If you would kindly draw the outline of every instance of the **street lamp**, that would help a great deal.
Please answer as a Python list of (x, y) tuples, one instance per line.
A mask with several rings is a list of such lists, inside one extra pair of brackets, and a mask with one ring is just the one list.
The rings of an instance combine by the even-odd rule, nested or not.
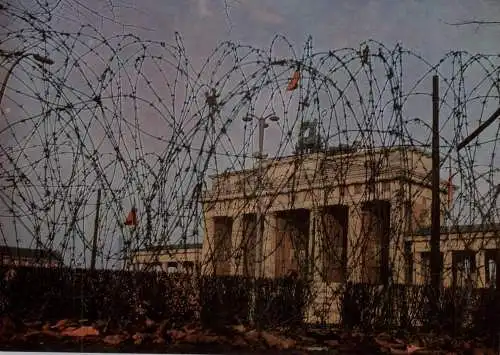
[(263, 188), (262, 181), (264, 176), (263, 169), (263, 160), (267, 156), (263, 153), (264, 137), (265, 128), (269, 127), (267, 120), (274, 122), (279, 121), (279, 117), (273, 114), (268, 115), (264, 117), (259, 117), (252, 114), (244, 117), (243, 122), (250, 122), (255, 118), (258, 122), (258, 135), (259, 141), (258, 152), (254, 155), (257, 159), (258, 163), (258, 168), (257, 191), (259, 190), (257, 206), (257, 249), (255, 261), (256, 266), (255, 271), (256, 277), (262, 277), (262, 266), (261, 268), (263, 249), (263, 229), (264, 225), (263, 221), (262, 200), (261, 196), (264, 189)]
[(19, 64), (21, 60), (28, 57), (32, 57), (32, 59), (42, 64), (52, 65), (54, 62), (53, 60), (47, 57), (35, 53), (11, 52), (0, 51), (0, 56), (3, 56), (7, 58), (14, 57), (18, 57), (14, 62), (9, 69), (3, 82), (0, 91), (0, 104), (1, 104), (5, 91), (7, 83), (15, 67)]
[[(254, 272), (255, 280), (263, 276), (263, 269), (262, 265), (263, 261), (263, 240), (264, 224), (262, 203), (263, 205), (262, 197), (263, 187), (262, 182), (264, 174), (263, 171), (263, 159), (266, 157), (263, 152), (264, 136), (265, 128), (268, 128), (267, 120), (274, 122), (280, 121), (278, 116), (272, 114), (262, 117), (260, 117), (250, 114), (243, 118), (243, 121), (247, 123), (255, 119), (258, 121), (258, 137), (259, 141), (258, 152), (254, 155), (257, 159), (258, 163), (258, 176), (256, 190), (259, 191), (257, 203), (257, 231), (255, 261), (254, 260), (255, 266)], [(252, 324), (255, 320), (254, 317), (256, 306), (256, 284), (255, 281), (251, 291), (251, 302), (249, 319)]]

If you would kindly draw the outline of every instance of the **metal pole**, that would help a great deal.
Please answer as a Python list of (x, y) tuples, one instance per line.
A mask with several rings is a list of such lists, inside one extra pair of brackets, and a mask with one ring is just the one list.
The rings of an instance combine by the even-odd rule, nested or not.
[(430, 242), (431, 256), (431, 287), (433, 291), (433, 299), (431, 300), (433, 309), (433, 315), (437, 316), (441, 276), (440, 239), (441, 230), (440, 221), (440, 176), (439, 127), (439, 79), (436, 74), (433, 78), (433, 85), (432, 100), (433, 106), (432, 129), (432, 192), (431, 227), (431, 238)]
[(251, 114), (243, 118), (244, 122), (249, 122), (256, 118), (258, 122), (258, 135), (259, 144), (256, 159), (258, 160), (257, 175), (257, 180), (255, 184), (256, 196), (257, 199), (256, 204), (256, 229), (257, 227), (254, 266), (254, 273), (251, 284), (249, 312), (249, 321), (252, 326), (255, 325), (256, 299), (258, 279), (264, 277), (264, 269), (263, 265), (264, 259), (263, 255), (264, 239), (264, 224), (265, 219), (263, 209), (263, 195), (264, 187), (263, 183), (264, 175), (263, 167), (264, 151), (264, 134), (268, 119), (275, 122), (279, 120), (279, 118), (273, 114), (263, 117), (258, 117), (252, 114)]
[(266, 126), (266, 118), (258, 118), (259, 128), (259, 140), (258, 173), (258, 188), (259, 194), (257, 210), (258, 215), (257, 218), (258, 227), (257, 242), (257, 246), (258, 246), (256, 255), (257, 269), (257, 278), (262, 277), (263, 249), (263, 229), (264, 225), (263, 221), (262, 200), (262, 195), (264, 190), (263, 181), (263, 151), (264, 133)]
[(484, 122), (470, 135), (460, 143), (457, 147), (458, 151), (465, 147), (468, 144), (490, 125), (498, 118), (500, 117), (500, 106), (490, 117), (489, 119)]
[(94, 229), (92, 245), (91, 263), (90, 268), (92, 271), (95, 270), (96, 263), (97, 247), (98, 232), (99, 226), (100, 205), (101, 203), (101, 189), (98, 189), (96, 208), (96, 213), (94, 225)]
[(255, 264), (254, 271), (254, 276), (251, 293), (251, 300), (249, 316), (251, 325), (255, 325), (255, 319), (257, 296), (257, 281), (262, 275), (262, 269), (263, 239), (263, 227), (264, 225), (262, 215), (262, 194), (263, 190), (262, 186), (263, 170), (263, 153), (264, 133), (266, 126), (266, 118), (262, 117), (258, 117), (258, 133), (259, 147), (257, 159), (258, 159), (258, 174), (256, 183), (257, 199), (257, 215), (256, 221), (257, 225), (256, 246), (254, 264)]

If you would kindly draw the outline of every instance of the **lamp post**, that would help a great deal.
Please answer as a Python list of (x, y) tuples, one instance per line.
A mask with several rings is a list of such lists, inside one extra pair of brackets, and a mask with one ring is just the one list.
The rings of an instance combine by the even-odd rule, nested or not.
[[(257, 198), (257, 235), (256, 242), (255, 265), (254, 272), (255, 280), (263, 276), (263, 269), (262, 265), (263, 261), (263, 241), (264, 227), (262, 194), (264, 190), (262, 182), (264, 176), (263, 167), (263, 159), (267, 156), (263, 153), (264, 135), (265, 130), (268, 126), (267, 121), (269, 120), (275, 122), (279, 121), (279, 119), (276, 115), (272, 114), (263, 117), (259, 117), (251, 114), (243, 118), (243, 122), (250, 122), (255, 118), (258, 122), (258, 138), (259, 142), (258, 151), (254, 156), (257, 158), (258, 166), (258, 177), (256, 182)], [(254, 282), (251, 294), (251, 301), (249, 318), (250, 323), (254, 323), (255, 319), (256, 295), (256, 283)]]
[(0, 56), (3, 56), (7, 58), (12, 57), (17, 57), (13, 64), (12, 64), (8, 70), (5, 78), (2, 84), (0, 91), (0, 104), (1, 104), (9, 78), (13, 71), (15, 67), (19, 64), (22, 59), (30, 57), (37, 62), (44, 64), (50, 65), (55, 64), (53, 60), (47, 57), (35, 53), (27, 52), (29, 53), (17, 52), (10, 52), (0, 51)]

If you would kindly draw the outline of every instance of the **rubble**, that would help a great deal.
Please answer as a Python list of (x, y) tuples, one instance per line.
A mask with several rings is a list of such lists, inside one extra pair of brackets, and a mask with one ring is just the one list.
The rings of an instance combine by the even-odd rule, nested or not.
[(244, 339), (249, 343), (255, 343), (259, 342), (260, 338), (260, 334), (255, 330), (250, 330), (252, 331), (246, 331), (248, 332), (244, 333)]
[(4, 316), (0, 318), (0, 338), (10, 337), (16, 333), (18, 328), (14, 321), (8, 316)]
[(147, 340), (148, 340), (153, 337), (149, 334), (145, 333), (137, 333), (132, 336), (135, 345), (140, 345)]
[(155, 337), (153, 340), (153, 344), (159, 344), (157, 345), (165, 344), (165, 339), (164, 339), (160, 337)]
[(153, 329), (156, 325), (156, 323), (152, 320), (148, 318), (146, 318), (145, 323), (146, 329)]
[(67, 319), (62, 319), (64, 320), (59, 320), (56, 324), (50, 327), (52, 329), (56, 329), (61, 330), (70, 326), (69, 323), (71, 322)]
[(224, 338), (226, 337), (209, 334), (203, 333), (194, 332), (186, 335), (182, 341), (182, 342), (186, 343), (195, 344), (223, 344), (227, 343), (227, 339)]
[(185, 332), (179, 330), (175, 330), (175, 329), (173, 330), (169, 330), (165, 333), (173, 342), (177, 342), (182, 340), (185, 338), (186, 334)]
[(98, 351), (111, 348), (128, 349), (133, 352), (145, 351), (150, 352), (168, 352), (168, 348), (177, 353), (186, 348), (190, 352), (214, 348), (216, 352), (234, 351), (285, 352), (303, 353), (314, 352), (331, 352), (339, 354), (411, 354), (415, 355), (432, 354), (496, 354), (479, 339), (455, 339), (445, 335), (414, 334), (406, 336), (385, 333), (371, 334), (357, 331), (327, 330), (314, 331), (277, 329), (257, 330), (241, 325), (230, 326), (218, 329), (204, 329), (198, 324), (190, 324), (180, 327), (166, 321), (141, 320), (143, 324), (119, 325), (106, 320), (92, 322), (66, 319), (49, 323), (35, 322), (17, 323), (11, 318), (5, 316), (0, 319), (0, 338), (3, 344), (14, 344), (8, 349), (27, 350), (37, 350), (43, 343), (46, 350), (55, 350), (55, 344), (62, 344), (64, 351), (79, 350), (84, 344)]
[(104, 338), (103, 341), (105, 344), (114, 346), (122, 344), (123, 342), (127, 340), (127, 336), (118, 334), (114, 334), (116, 335), (109, 335)]
[(333, 348), (335, 348), (339, 346), (339, 341), (337, 340), (327, 340), (324, 342), (328, 347)]
[(246, 327), (243, 325), (236, 325), (232, 327), (232, 329), (241, 334), (245, 333), (246, 331)]
[(155, 333), (158, 337), (165, 337), (166, 333), (170, 326), (170, 322), (166, 320), (162, 322), (161, 322), (157, 329)]
[(266, 341), (267, 345), (272, 348), (282, 349), (286, 350), (295, 347), (296, 343), (296, 341), (292, 339), (288, 338), (281, 337), (271, 333), (267, 332), (262, 332), (261, 334), (262, 338)]
[(316, 346), (307, 346), (302, 348), (306, 351), (324, 352), (329, 350), (329, 348), (328, 347)]
[(90, 326), (83, 326), (78, 328), (70, 327), (65, 329), (60, 333), (64, 336), (75, 337), (86, 337), (99, 336), (99, 331), (94, 328)]
[(249, 344), (244, 338), (240, 336), (236, 336), (236, 337), (232, 339), (232, 345), (239, 348), (244, 348), (249, 346)]
[(37, 330), (29, 331), (24, 334), (23, 335), (27, 338), (37, 336), (46, 336), (58, 338), (62, 337), (62, 334), (56, 331), (55, 331), (43, 329), (41, 330)]

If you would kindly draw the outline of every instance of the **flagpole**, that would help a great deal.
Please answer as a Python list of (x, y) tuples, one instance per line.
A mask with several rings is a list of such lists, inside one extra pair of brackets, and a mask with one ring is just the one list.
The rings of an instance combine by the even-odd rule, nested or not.
[(135, 196), (134, 197), (134, 222), (131, 237), (132, 237), (131, 241), (129, 245), (130, 248), (129, 253), (129, 257), (130, 269), (133, 270), (134, 266), (132, 262), (132, 257), (134, 249), (133, 244), (134, 242), (134, 245), (137, 245), (138, 230), (137, 221), (137, 208)]
[(124, 257), (123, 259), (124, 251), (124, 244), (125, 246), (124, 239), (124, 234), (122, 234), (122, 236), (118, 238), (118, 243), (119, 243), (118, 247), (118, 251), (117, 258), (118, 268), (123, 270), (124, 268)]
[(124, 224), (131, 227), (129, 230), (130, 235), (127, 242), (125, 239), (125, 233), (122, 239), (124, 241), (124, 245), (122, 249), (123, 269), (126, 270), (128, 266), (129, 262), (129, 254), (131, 245), (137, 226), (137, 220), (135, 198), (134, 199), (133, 206)]
[(125, 232), (122, 238), (122, 244), (123, 244), (121, 253), (122, 263), (122, 270), (125, 271), (127, 267), (127, 239), (126, 234)]

